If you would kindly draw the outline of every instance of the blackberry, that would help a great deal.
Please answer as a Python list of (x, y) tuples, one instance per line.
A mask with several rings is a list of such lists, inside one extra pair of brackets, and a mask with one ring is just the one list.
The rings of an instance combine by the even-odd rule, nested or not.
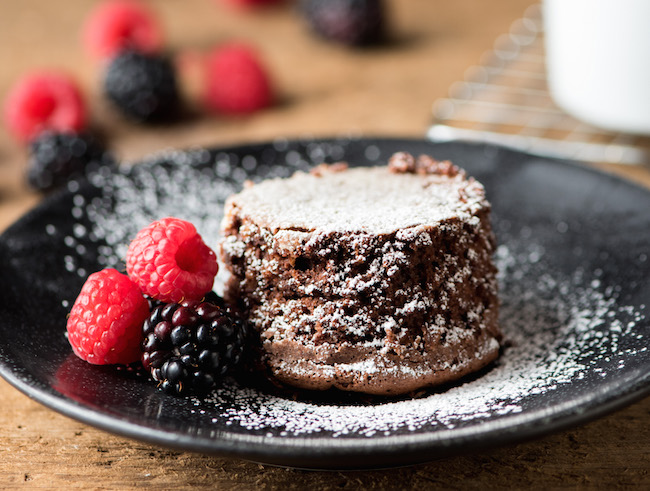
[(90, 174), (97, 171), (102, 167), (115, 167), (115, 161), (112, 156), (97, 139), (88, 134), (45, 131), (30, 142), (27, 175), (27, 179), (30, 186), (41, 191), (47, 191), (64, 185), (68, 180)]
[(135, 51), (125, 51), (112, 59), (107, 68), (104, 79), (104, 90), (108, 99), (127, 116), (137, 121), (144, 122), (152, 122), (168, 120), (177, 114), (179, 103), (179, 94), (174, 67), (168, 58), (160, 55), (139, 53)]
[(364, 45), (377, 42), (382, 38), (384, 30), (384, 8), (381, 0), (301, 0), (301, 11), (313, 31), (325, 38), (348, 45)]
[(162, 302), (154, 298), (147, 295), (144, 295), (146, 301), (147, 301), (150, 312), (151, 312), (156, 308), (164, 304), (164, 302)]
[(171, 303), (155, 306), (150, 316), (143, 324), (142, 361), (143, 366), (159, 384), (160, 390), (177, 395), (186, 394), (205, 395), (217, 386), (223, 376), (243, 365), (250, 344), (251, 332), (247, 324), (235, 318), (223, 307), (205, 299), (201, 302), (179, 304)]

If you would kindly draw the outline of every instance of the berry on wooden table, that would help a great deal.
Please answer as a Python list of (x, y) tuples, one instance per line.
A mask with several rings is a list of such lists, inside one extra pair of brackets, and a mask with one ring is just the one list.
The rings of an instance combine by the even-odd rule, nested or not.
[(218, 47), (212, 50), (206, 58), (204, 92), (203, 97), (206, 108), (212, 112), (230, 114), (245, 114), (254, 112), (270, 105), (273, 97), (271, 84), (268, 72), (257, 53), (252, 47), (245, 44), (232, 42)]
[(139, 361), (141, 354), (140, 349), (143, 323), (149, 314), (148, 304), (136, 284), (125, 275), (112, 268), (108, 268), (92, 274), (87, 279), (74, 303), (67, 321), (68, 339), (75, 354), (87, 362), (94, 364), (127, 364)]
[(118, 55), (109, 62), (104, 75), (103, 86), (106, 97), (125, 115), (139, 122), (150, 122), (161, 121), (170, 119), (178, 113), (180, 99), (175, 70), (171, 61), (166, 57), (161, 55), (145, 54), (134, 51), (127, 51)]
[(211, 290), (218, 270), (216, 255), (204, 242), (191, 222), (172, 217), (168, 217), (156, 221), (141, 230), (129, 245), (126, 256), (126, 265), (128, 274), (140, 287), (144, 294), (163, 302), (176, 302), (198, 300)]
[(101, 3), (88, 15), (82, 33), (82, 41), (88, 53), (93, 57), (99, 59), (111, 58), (125, 50), (134, 50), (139, 52), (152, 54), (160, 51), (163, 45), (163, 31), (156, 17), (144, 4), (132, 1), (116, 0)]
[(384, 21), (384, 15), (383, 4), (381, 0), (302, 0), (301, 7), (302, 14), (314, 32), (326, 39), (338, 42), (347, 45), (361, 45), (373, 43), (379, 41), (383, 35)]
[(86, 107), (77, 83), (68, 75), (56, 72), (43, 71), (29, 74), (18, 80), (9, 93), (5, 102), (5, 121), (8, 128), (15, 137), (22, 141), (28, 141), (44, 130), (65, 131), (78, 132), (85, 127), (87, 114)]

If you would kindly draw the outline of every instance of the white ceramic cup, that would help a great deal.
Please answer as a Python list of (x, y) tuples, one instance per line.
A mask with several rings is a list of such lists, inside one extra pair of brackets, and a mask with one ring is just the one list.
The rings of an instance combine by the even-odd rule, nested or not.
[(544, 0), (543, 7), (545, 42), (549, 89), (557, 105), (576, 118), (605, 129), (630, 133), (650, 135), (650, 0)]

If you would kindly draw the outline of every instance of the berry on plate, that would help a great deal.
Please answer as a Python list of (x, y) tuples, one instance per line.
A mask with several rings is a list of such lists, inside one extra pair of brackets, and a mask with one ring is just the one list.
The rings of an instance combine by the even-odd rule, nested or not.
[(224, 307), (206, 298), (199, 302), (173, 303), (159, 305), (153, 309), (151, 315), (143, 324), (142, 365), (159, 384), (160, 390), (177, 395), (191, 393), (197, 395), (204, 395), (215, 387), (225, 374), (237, 368), (242, 362), (249, 345), (250, 332), (247, 324), (235, 319)]
[(228, 43), (214, 49), (206, 58), (204, 92), (203, 97), (204, 103), (208, 110), (219, 113), (234, 114), (242, 114), (251, 113), (270, 105), (272, 101), (272, 92), (270, 80), (267, 71), (253, 47), (239, 43)]
[(102, 2), (91, 12), (85, 22), (82, 34), (82, 40), (86, 49), (91, 56), (98, 59), (110, 58), (125, 50), (134, 50), (144, 53), (156, 53), (160, 51), (163, 45), (163, 31), (156, 17), (145, 5), (133, 1), (119, 0)]
[(363, 45), (379, 41), (383, 33), (384, 16), (382, 0), (302, 0), (301, 9), (303, 15), (313, 31), (326, 39), (349, 45)]
[(169, 59), (161, 55), (145, 54), (134, 51), (126, 51), (113, 58), (107, 67), (104, 77), (104, 91), (108, 99), (125, 115), (135, 120), (143, 122), (160, 121), (171, 118), (177, 113), (180, 98), (176, 79), (175, 68)]
[(77, 84), (72, 78), (62, 73), (44, 71), (30, 74), (18, 80), (9, 93), (5, 102), (5, 119), (7, 127), (16, 138), (22, 141), (28, 141), (36, 136), (42, 131), (46, 130), (78, 132), (85, 127), (87, 113), (85, 104)]
[(168, 217), (156, 221), (139, 231), (129, 246), (126, 256), (126, 266), (128, 274), (139, 286), (144, 294), (163, 302), (176, 302), (199, 300), (212, 288), (218, 269), (216, 255), (203, 241), (193, 224), (187, 221), (172, 217)]
[(87, 279), (74, 303), (67, 321), (67, 331), (69, 341), (75, 354), (87, 362), (94, 364), (127, 364), (139, 361), (141, 354), (140, 347), (142, 336), (142, 326), (149, 313), (148, 304), (136, 284), (125, 275), (112, 268), (108, 268), (90, 275)]
[(32, 188), (43, 191), (47, 191), (62, 186), (71, 179), (87, 175), (97, 171), (102, 167), (112, 167), (116, 165), (112, 156), (97, 139), (86, 133), (53, 132), (48, 130), (43, 132), (30, 142), (27, 175), (28, 183)]

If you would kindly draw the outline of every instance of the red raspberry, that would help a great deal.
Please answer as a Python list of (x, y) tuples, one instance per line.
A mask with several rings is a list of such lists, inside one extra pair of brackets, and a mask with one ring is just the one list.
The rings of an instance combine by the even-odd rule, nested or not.
[(144, 293), (160, 301), (178, 303), (185, 301), (199, 300), (211, 289), (218, 270), (216, 255), (204, 242), (192, 223), (173, 217), (167, 217), (154, 222), (140, 231), (130, 245), (126, 257), (126, 265), (128, 274), (140, 287)]
[(231, 114), (241, 114), (250, 113), (270, 105), (272, 100), (272, 92), (268, 74), (254, 50), (250, 47), (243, 44), (232, 43), (214, 49), (206, 58), (204, 97), (205, 104), (209, 110)]
[(162, 29), (153, 13), (143, 5), (135, 2), (124, 0), (115, 0), (102, 3), (91, 12), (84, 25), (82, 36), (84, 44), (90, 56), (99, 59), (110, 58), (127, 49), (138, 51), (147, 54), (157, 54), (163, 46), (163, 34)]
[(108, 268), (92, 274), (88, 277), (72, 307), (67, 323), (68, 338), (75, 354), (87, 362), (94, 364), (128, 364), (139, 360), (141, 355), (142, 325), (150, 313), (148, 303), (135, 283), (125, 275), (114, 269)]
[(20, 140), (27, 141), (35, 137), (43, 130), (51, 130), (59, 132), (78, 132), (83, 129), (86, 123), (86, 108), (80, 91), (75, 81), (66, 75), (52, 72), (39, 72), (25, 76), (16, 83), (9, 93), (5, 102), (5, 118), (7, 127)]

